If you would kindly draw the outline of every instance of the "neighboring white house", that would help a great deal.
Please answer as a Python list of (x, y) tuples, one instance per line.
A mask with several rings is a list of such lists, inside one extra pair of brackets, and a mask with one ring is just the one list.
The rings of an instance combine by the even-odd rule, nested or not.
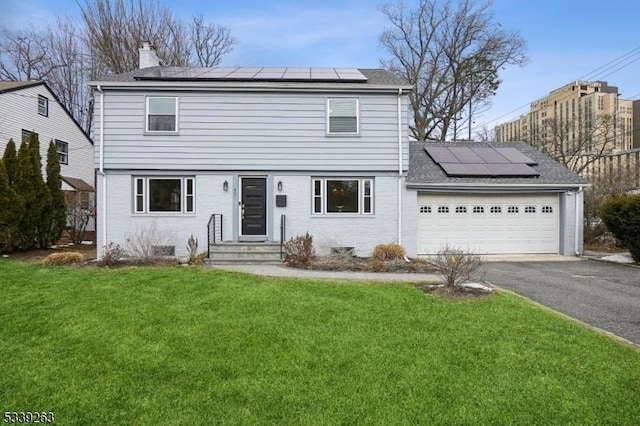
[[(378, 69), (288, 68), (190, 68), (161, 66), (147, 44), (141, 50), (141, 69), (89, 83), (96, 91), (94, 126), (95, 162), (98, 173), (98, 256), (110, 242), (124, 247), (137, 238), (153, 239), (149, 232), (162, 234), (163, 242), (156, 241), (159, 251), (185, 256), (187, 239), (193, 234), (202, 243), (213, 237), (219, 242), (276, 242), (309, 232), (318, 248), (353, 247), (356, 255), (368, 256), (377, 243), (402, 243), (409, 256), (431, 253), (446, 242), (485, 253), (549, 253), (572, 254), (581, 250), (582, 193), (585, 181), (523, 144), (512, 148), (532, 158), (523, 167), (513, 166), (518, 173), (479, 176), (472, 174), (450, 176), (426, 152), (423, 144), (408, 141), (408, 94), (412, 87), (391, 73)], [(519, 162), (520, 156), (497, 159), (498, 153), (491, 161)], [(507, 240), (484, 245), (483, 238)], [(493, 235), (502, 223), (509, 227)], [(529, 218), (539, 213), (544, 215), (536, 221)], [(544, 233), (530, 232), (542, 225)], [(446, 209), (459, 215), (443, 216)], [(522, 215), (514, 219), (515, 206)], [(512, 229), (520, 224), (526, 232)], [(474, 158), (456, 160), (462, 164)]]
[[(43, 165), (43, 175), (46, 165), (47, 152), (50, 140), (56, 144), (63, 182), (62, 186), (68, 203), (76, 203), (90, 211), (94, 204), (94, 173), (93, 154), (94, 148), (91, 140), (43, 81), (0, 81), (0, 155), (2, 155), (9, 140), (13, 139), (18, 150), (22, 141), (28, 141), (30, 134), (37, 133), (40, 144), (40, 153)], [(95, 226), (92, 220), (87, 229), (93, 230)]]
[(96, 91), (94, 126), (95, 162), (98, 173), (98, 249), (112, 242), (123, 246), (137, 231), (154, 226), (169, 237), (177, 255), (185, 255), (185, 245), (191, 233), (200, 240), (201, 251), (207, 239), (207, 225), (213, 214), (217, 219), (215, 225), (225, 241), (280, 242), (282, 219), (286, 226), (285, 239), (310, 232), (317, 247), (353, 247), (357, 255), (368, 255), (377, 243), (401, 242), (410, 253), (415, 253), (415, 220), (403, 225), (401, 218), (404, 210), (415, 211), (416, 193), (405, 188), (405, 178), (408, 165), (408, 84), (385, 70), (294, 68), (196, 68), (160, 67), (147, 46), (141, 54), (143, 69), (89, 83)]

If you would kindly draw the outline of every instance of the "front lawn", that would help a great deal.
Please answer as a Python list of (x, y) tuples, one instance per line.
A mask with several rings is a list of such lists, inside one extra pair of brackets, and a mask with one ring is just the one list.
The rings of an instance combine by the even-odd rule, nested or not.
[(48, 268), (3, 260), (0, 265), (0, 411), (53, 411), (57, 424), (99, 425), (134, 424), (447, 424), (637, 424), (640, 417), (640, 352), (531, 304), (516, 296), (501, 294), (470, 301), (440, 300), (406, 284), (363, 284), (259, 278), (247, 275), (183, 267), (114, 269)]

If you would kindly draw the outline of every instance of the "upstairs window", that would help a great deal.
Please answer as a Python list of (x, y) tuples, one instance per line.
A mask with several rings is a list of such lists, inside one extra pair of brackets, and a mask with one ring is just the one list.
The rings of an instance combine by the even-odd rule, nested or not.
[(58, 160), (60, 164), (68, 164), (68, 143), (60, 140), (55, 140), (55, 144), (58, 156)]
[(48, 98), (45, 97), (41, 95), (38, 95), (38, 114), (39, 114), (46, 117), (48, 116)]
[(346, 135), (359, 133), (359, 101), (355, 98), (331, 98), (327, 100), (327, 133), (331, 134)]
[(21, 141), (25, 143), (29, 143), (30, 137), (32, 133), (34, 134), (36, 139), (38, 139), (38, 133), (29, 131), (24, 129), (22, 129), (21, 137)]
[(146, 132), (177, 132), (177, 108), (178, 98), (174, 97), (146, 97)]

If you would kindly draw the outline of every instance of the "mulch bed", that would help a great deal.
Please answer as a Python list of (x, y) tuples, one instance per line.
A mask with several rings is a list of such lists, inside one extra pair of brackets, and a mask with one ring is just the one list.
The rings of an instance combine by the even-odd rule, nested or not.
[(437, 273), (434, 265), (422, 259), (410, 259), (410, 263), (403, 260), (381, 261), (372, 260), (368, 258), (343, 256), (345, 257), (318, 256), (310, 264), (294, 264), (286, 263), (287, 266), (302, 269), (312, 270), (335, 271), (374, 272), (424, 273)]

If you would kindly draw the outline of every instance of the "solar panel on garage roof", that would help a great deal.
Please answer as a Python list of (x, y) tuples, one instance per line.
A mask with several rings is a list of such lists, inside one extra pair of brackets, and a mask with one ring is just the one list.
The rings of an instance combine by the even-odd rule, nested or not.
[(190, 80), (227, 80), (250, 81), (314, 81), (367, 82), (367, 77), (356, 68), (315, 68), (303, 67), (259, 68), (251, 67), (227, 68), (219, 67), (215, 68), (195, 67), (172, 67), (159, 70), (155, 70), (138, 77), (140, 79)]
[(515, 177), (538, 177), (539, 173), (529, 166), (538, 164), (515, 148), (473, 147), (427, 147), (423, 148), (429, 155), (445, 172), (449, 176), (463, 177), (468, 176)]

